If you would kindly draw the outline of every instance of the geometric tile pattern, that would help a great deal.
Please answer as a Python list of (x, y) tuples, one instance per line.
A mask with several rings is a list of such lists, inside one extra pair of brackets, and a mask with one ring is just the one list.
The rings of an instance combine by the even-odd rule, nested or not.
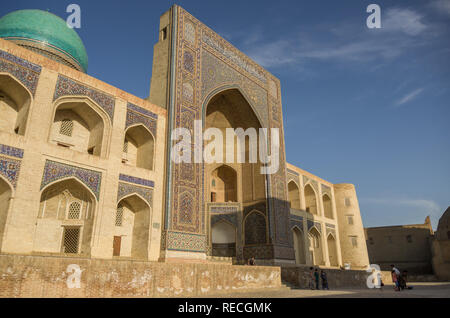
[(320, 234), (322, 231), (321, 223), (320, 222), (316, 222), (311, 220), (307, 220), (307, 225), (308, 231), (314, 226), (316, 227)]
[(152, 206), (153, 193), (153, 189), (123, 182), (119, 182), (118, 188), (117, 201), (118, 202), (123, 198), (130, 195), (131, 194), (137, 194), (144, 198), (151, 208)]
[(58, 77), (54, 94), (53, 101), (62, 96), (85, 96), (89, 97), (94, 101), (107, 113), (110, 118), (112, 123), (113, 119), (115, 106), (115, 98), (112, 96), (97, 90), (84, 85), (62, 75), (58, 75)]
[(32, 63), (1, 50), (0, 51), (0, 71), (9, 73), (15, 77), (25, 86), (29, 89), (34, 96), (41, 71), (41, 67), (38, 65)]
[(47, 185), (55, 181), (69, 177), (74, 177), (80, 181), (90, 189), (95, 195), (98, 201), (99, 198), (102, 174), (103, 173), (96, 171), (82, 168), (50, 160), (46, 160), (40, 189), (42, 189)]
[(14, 188), (16, 188), (20, 170), (21, 162), (20, 160), (17, 160), (2, 156), (0, 156), (0, 174), (4, 177), (12, 184)]
[(142, 124), (149, 129), (149, 130), (153, 135), (156, 139), (157, 120), (158, 116), (151, 112), (134, 104), (128, 103), (127, 106), (126, 129), (131, 126), (137, 124)]
[(154, 187), (154, 181), (144, 179), (136, 177), (130, 176), (124, 174), (120, 174), (119, 176), (119, 180), (140, 185), (147, 187)]
[(166, 242), (165, 242), (167, 249), (179, 251), (200, 252), (204, 252), (206, 248), (206, 241), (204, 235), (200, 235), (189, 233), (180, 232), (172, 231), (168, 231), (166, 237)]
[[(266, 206), (260, 218), (254, 216), (257, 222), (261, 219), (261, 235), (251, 238), (263, 244), (268, 243), (267, 234), (273, 235), (272, 239), (287, 246), (292, 245), (289, 224), (289, 209), (287, 203), (287, 194), (283, 130), (281, 118), (282, 118), (279, 81), (260, 66), (180, 7), (178, 5), (173, 13), (174, 21), (172, 44), (174, 55), (172, 62), (171, 92), (169, 99), (169, 115), (171, 127), (192, 129), (194, 120), (203, 119), (203, 104), (207, 96), (211, 96), (218, 87), (238, 88), (251, 105), (262, 126), (266, 128), (280, 128), (280, 169), (277, 173), (268, 178), (268, 197), (276, 199)], [(198, 163), (183, 165), (171, 163), (169, 167), (169, 199), (165, 225), (167, 248), (171, 248), (169, 234), (175, 232), (190, 235), (205, 236), (209, 225), (206, 218), (204, 164)], [(247, 231), (259, 230), (258, 226), (247, 226)], [(278, 115), (276, 121), (271, 120), (273, 111)], [(270, 222), (270, 226), (265, 226)]]
[(24, 150), (19, 148), (16, 148), (14, 147), (1, 144), (0, 145), (0, 154), (4, 154), (5, 155), (19, 158), (23, 158)]

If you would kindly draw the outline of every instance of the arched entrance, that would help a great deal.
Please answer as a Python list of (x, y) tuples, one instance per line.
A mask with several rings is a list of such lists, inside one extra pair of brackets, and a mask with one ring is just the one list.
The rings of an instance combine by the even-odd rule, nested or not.
[(25, 133), (28, 116), (32, 98), (28, 90), (18, 81), (9, 75), (5, 74), (0, 74), (0, 130), (10, 133), (24, 135)]
[(114, 245), (113, 255), (115, 256), (130, 257), (136, 259), (140, 259), (144, 260), (148, 259), (149, 234), (150, 228), (150, 219), (151, 215), (150, 208), (146, 202), (139, 196), (134, 194), (119, 201), (117, 208), (115, 220)]
[[(266, 176), (260, 172), (261, 168), (258, 145), (261, 122), (252, 107), (239, 89), (228, 89), (215, 94), (207, 103), (204, 110), (204, 130), (211, 128), (222, 133), (223, 139), (222, 151), (223, 155), (222, 162), (205, 163), (205, 177), (207, 188), (205, 192), (205, 201), (210, 207), (213, 203), (217, 203), (216, 211), (222, 209), (227, 212), (227, 204), (233, 205), (236, 217), (242, 221), (238, 236), (239, 241), (237, 245), (243, 246), (243, 253), (245, 254), (246, 245), (266, 244)], [(242, 133), (240, 138), (226, 134), (232, 129), (237, 133)], [(238, 162), (238, 152), (243, 154), (243, 162)], [(242, 220), (244, 210), (249, 213), (246, 220)], [(226, 153), (232, 148), (233, 154), (227, 158)], [(209, 146), (209, 142), (205, 142), (205, 148)], [(237, 255), (238, 259), (244, 255)], [(260, 212), (251, 212), (256, 209)], [(241, 209), (236, 209), (237, 205)]]
[(34, 243), (34, 251), (39, 252), (72, 254), (79, 254), (85, 256), (90, 256), (94, 214), (96, 207), (96, 199), (86, 186), (76, 179), (72, 178), (54, 183), (46, 188), (41, 194), (40, 204)]
[(236, 228), (231, 224), (227, 222), (222, 220), (214, 224), (211, 229), (212, 251), (212, 256), (229, 257), (236, 257)]
[(293, 233), (293, 238), (295, 254), (295, 258), (296, 264), (306, 264), (305, 254), (304, 243), (303, 233), (299, 228), (295, 226), (292, 231)]
[(288, 184), (288, 199), (290, 204), (290, 208), (299, 210), (300, 208), (300, 195), (299, 188), (295, 182), (294, 181), (290, 181)]
[(310, 186), (312, 185), (307, 184), (304, 188), (305, 201), (306, 211), (312, 214), (318, 215), (317, 214), (318, 210), (317, 209), (317, 202), (315, 190)]
[(338, 258), (337, 253), (337, 249), (336, 240), (333, 234), (331, 233), (329, 233), (327, 239), (328, 250), (329, 258), (329, 262), (331, 266), (339, 266)]
[(312, 227), (309, 232), (309, 242), (310, 242), (309, 246), (312, 259), (314, 265), (324, 265), (323, 254), (321, 238), (321, 235), (319, 231), (314, 227)]
[(1, 251), (3, 237), (5, 229), (8, 212), (9, 210), (10, 202), (12, 194), (12, 189), (10, 185), (1, 177), (0, 178), (0, 249)]
[(126, 131), (123, 149), (123, 162), (130, 165), (150, 170), (153, 170), (154, 152), (154, 140), (153, 136), (149, 130), (142, 125), (139, 125), (128, 128)]

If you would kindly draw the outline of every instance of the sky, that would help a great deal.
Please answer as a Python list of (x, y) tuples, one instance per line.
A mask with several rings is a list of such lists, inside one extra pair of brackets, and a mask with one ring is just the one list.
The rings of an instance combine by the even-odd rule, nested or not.
[[(158, 40), (159, 17), (175, 3), (181, 6), (280, 79), (281, 85), (287, 158), (290, 163), (319, 176), (333, 183), (352, 183), (356, 185), (364, 227), (423, 223), (426, 216), (430, 215), (435, 230), (439, 218), (450, 203), (450, 0), (415, 1), (411, 0), (381, 1), (377, 0), (313, 1), (226, 0), (146, 1), (17, 0), (3, 2), (0, 8), (0, 16), (17, 9), (38, 9), (47, 10), (65, 19), (69, 15), (65, 9), (71, 2), (81, 6), (81, 28), (77, 30), (87, 49), (89, 60), (88, 74), (142, 98), (148, 97), (152, 67), (153, 46)], [(381, 29), (368, 29), (366, 7), (373, 2), (381, 7)]]

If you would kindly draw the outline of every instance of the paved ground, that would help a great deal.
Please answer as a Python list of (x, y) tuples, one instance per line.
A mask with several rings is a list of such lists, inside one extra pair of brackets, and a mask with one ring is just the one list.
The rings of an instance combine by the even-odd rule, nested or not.
[[(294, 298), (307, 297), (314, 298), (318, 297), (323, 298), (350, 298), (354, 297), (359, 298), (450, 298), (450, 282), (441, 283), (437, 282), (431, 282), (429, 283), (409, 283), (414, 289), (397, 292), (393, 290), (393, 286), (387, 285), (380, 289), (354, 289), (324, 290), (316, 290), (296, 289), (282, 288), (278, 290), (270, 290), (247, 293), (242, 292), (230, 294), (222, 294), (218, 297), (240, 298)], [(219, 296), (209, 296), (212, 297), (217, 297)]]

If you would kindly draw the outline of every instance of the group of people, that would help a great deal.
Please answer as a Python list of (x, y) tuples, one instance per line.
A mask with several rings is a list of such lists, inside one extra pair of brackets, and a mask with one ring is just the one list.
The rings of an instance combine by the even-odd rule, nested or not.
[(407, 285), (407, 271), (405, 270), (401, 273), (392, 263), (391, 268), (391, 272), (392, 280), (395, 285), (394, 288), (396, 291), (400, 291), (406, 289), (410, 289)]
[(310, 267), (310, 282), (309, 284), (311, 289), (315, 289), (319, 290), (320, 289), (319, 285), (321, 279), (322, 282), (322, 289), (325, 290), (329, 290), (327, 276), (326, 272), (323, 269), (319, 271), (317, 268)]

